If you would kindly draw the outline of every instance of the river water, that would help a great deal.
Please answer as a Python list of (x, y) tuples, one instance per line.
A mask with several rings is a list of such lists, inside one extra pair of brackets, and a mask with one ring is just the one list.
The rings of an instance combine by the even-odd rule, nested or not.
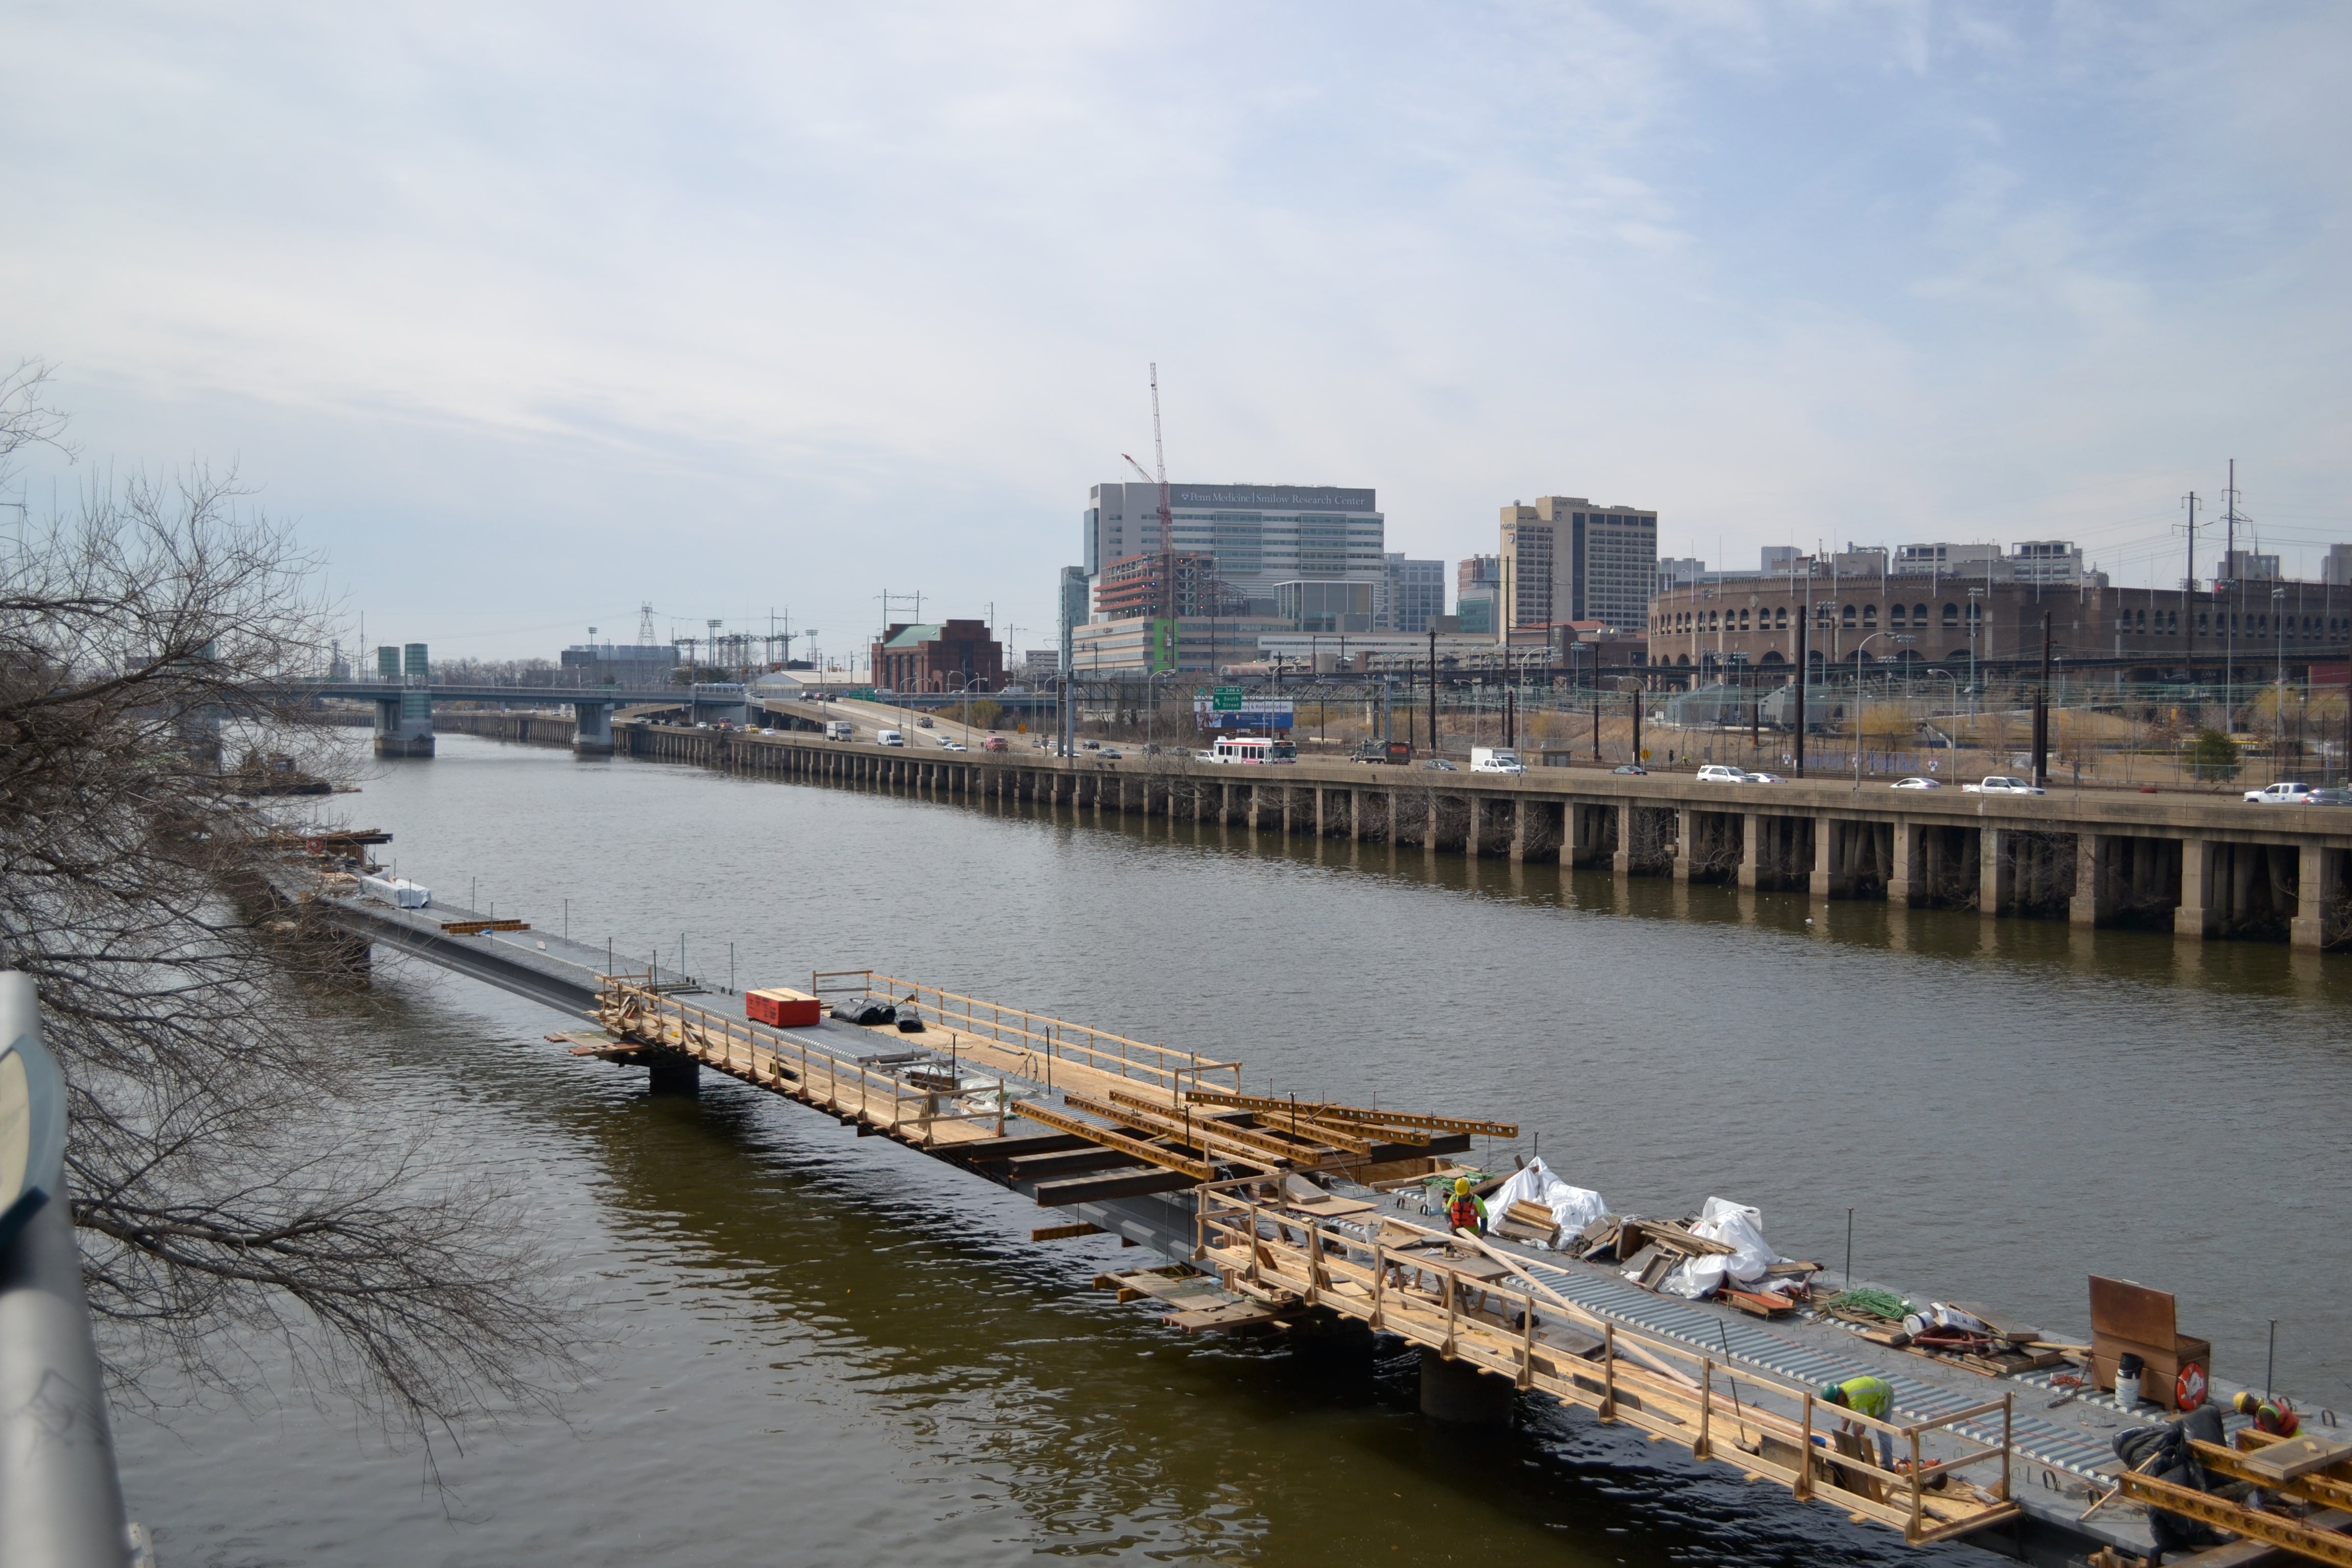
[[(1249, 1087), (1517, 1121), (1555, 1169), (1625, 1211), (1678, 1215), (1717, 1194), (1759, 1205), (1780, 1251), (1841, 1265), (1853, 1207), (1855, 1271), (1914, 1294), (1998, 1303), (2066, 1335), (2086, 1328), (2086, 1275), (2116, 1273), (2178, 1292), (2183, 1330), (2212, 1339), (2219, 1374), (2259, 1382), (2270, 1318), (2277, 1318), (2278, 1385), (2336, 1407), (2352, 1403), (2343, 1245), (2352, 958), (1702, 888), (1202, 827), (745, 779), (443, 735), (437, 760), (384, 765), (353, 801), (352, 821), (392, 829), (401, 874), (630, 955), (660, 952), (720, 982), (782, 984), (819, 968), (872, 968), (1248, 1063)], [(1413, 1362), (1345, 1343), (1247, 1346), (1168, 1332), (1088, 1287), (1097, 1270), (1145, 1256), (1088, 1240), (1031, 1245), (1047, 1214), (893, 1144), (711, 1074), (698, 1100), (648, 1098), (642, 1073), (572, 1058), (541, 1039), (555, 1014), (422, 965), (380, 963), (383, 1115), (521, 1173), (540, 1226), (576, 1273), (608, 1346), (563, 1419), (518, 1418), (441, 1446), (437, 1490), (415, 1448), (388, 1447), (332, 1399), (121, 1422), (127, 1492), (169, 1564), (362, 1562), (586, 1564), (1015, 1563), (1047, 1554), (1187, 1563), (1917, 1563), (1895, 1542), (1561, 1411), (1531, 1409), (1513, 1432), (1463, 1436), (1417, 1416)]]

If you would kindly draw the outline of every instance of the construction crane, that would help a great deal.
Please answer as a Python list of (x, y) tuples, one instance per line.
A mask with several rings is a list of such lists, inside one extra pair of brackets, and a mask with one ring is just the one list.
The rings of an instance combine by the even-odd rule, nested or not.
[[(1159, 552), (1160, 558), (1160, 613), (1173, 622), (1179, 609), (1173, 558), (1172, 518), (1170, 487), (1166, 477), (1156, 362), (1150, 364), (1150, 384), (1157, 475), (1146, 472), (1133, 456), (1122, 453), (1122, 457), (1147, 483), (1156, 483), (1158, 493)], [(1171, 624), (1171, 665), (1172, 668), (1174, 628)]]

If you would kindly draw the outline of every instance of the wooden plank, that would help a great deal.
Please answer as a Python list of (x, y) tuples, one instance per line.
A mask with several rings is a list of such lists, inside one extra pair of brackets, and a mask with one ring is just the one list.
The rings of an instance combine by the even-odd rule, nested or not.
[(1983, 1322), (1999, 1337), (2015, 1342), (2039, 1341), (2042, 1331), (2017, 1315), (1970, 1302), (1952, 1301), (1946, 1304)]
[(1032, 1229), (1032, 1242), (1041, 1242), (1075, 1238), (1105, 1233), (1101, 1228), (1088, 1221)]
[(1080, 1177), (1038, 1184), (1034, 1191), (1039, 1206), (1055, 1207), (1185, 1189), (1197, 1184), (1191, 1177), (1173, 1171), (1143, 1171)]
[(1229, 1331), (1276, 1321), (1299, 1310), (1296, 1305), (1286, 1308), (1253, 1300), (1238, 1300), (1212, 1306), (1170, 1313), (1164, 1321), (1171, 1326), (1192, 1331)]
[(1011, 1181), (1042, 1180), (1120, 1167), (1132, 1167), (1140, 1163), (1124, 1152), (1090, 1145), (1070, 1152), (1025, 1157), (1005, 1163), (1004, 1176)]
[(2352, 1459), (2352, 1443), (2321, 1438), (2311, 1435), (2297, 1435), (2242, 1454), (2238, 1461), (2253, 1475), (2275, 1482), (2285, 1482)]

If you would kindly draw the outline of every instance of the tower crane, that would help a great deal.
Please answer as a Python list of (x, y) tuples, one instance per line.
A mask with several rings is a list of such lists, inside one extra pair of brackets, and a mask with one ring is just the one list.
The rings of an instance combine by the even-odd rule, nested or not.
[(1173, 668), (1174, 622), (1179, 610), (1173, 559), (1172, 523), (1170, 486), (1166, 477), (1156, 362), (1150, 365), (1150, 384), (1157, 475), (1148, 473), (1131, 455), (1121, 456), (1147, 483), (1156, 483), (1158, 494), (1159, 551), (1160, 557), (1160, 611), (1171, 622), (1171, 663)]

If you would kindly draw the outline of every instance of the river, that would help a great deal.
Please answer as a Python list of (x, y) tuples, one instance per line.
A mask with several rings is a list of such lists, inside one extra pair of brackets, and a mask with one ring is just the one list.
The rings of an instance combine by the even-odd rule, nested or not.
[[(2352, 958), (1731, 890), (1203, 827), (761, 781), (443, 735), (436, 760), (383, 765), (352, 804), (352, 821), (392, 829), (400, 872), (463, 900), (667, 962), (743, 984), (803, 983), (812, 968), (874, 968), (1248, 1063), (1248, 1087), (1517, 1121), (1555, 1169), (1626, 1211), (1678, 1215), (1716, 1194), (1757, 1205), (1780, 1251), (1842, 1265), (1851, 1205), (1856, 1272), (1912, 1293), (1998, 1303), (2063, 1333), (2086, 1328), (2086, 1275), (2114, 1273), (2177, 1291), (2183, 1331), (2210, 1338), (2221, 1376), (2259, 1380), (2270, 1319), (2277, 1318), (2278, 1385), (2333, 1406), (2352, 1403), (2342, 1253)], [(118, 1418), (127, 1493), (168, 1566), (352, 1561), (463, 1564), (1013, 1563), (1050, 1554), (1213, 1563), (1806, 1563), (1984, 1560), (1956, 1547), (1922, 1553), (1558, 1410), (1470, 1437), (1426, 1426), (1414, 1411), (1414, 1363), (1346, 1343), (1249, 1346), (1166, 1332), (1089, 1286), (1100, 1268), (1139, 1258), (1099, 1239), (1031, 1245), (1041, 1211), (911, 1152), (711, 1074), (698, 1100), (646, 1096), (642, 1073), (571, 1057), (541, 1039), (555, 1014), (422, 965), (380, 963), (383, 1115), (515, 1172), (608, 1342), (562, 1421), (521, 1415), (439, 1446), (443, 1489), (333, 1399)]]

